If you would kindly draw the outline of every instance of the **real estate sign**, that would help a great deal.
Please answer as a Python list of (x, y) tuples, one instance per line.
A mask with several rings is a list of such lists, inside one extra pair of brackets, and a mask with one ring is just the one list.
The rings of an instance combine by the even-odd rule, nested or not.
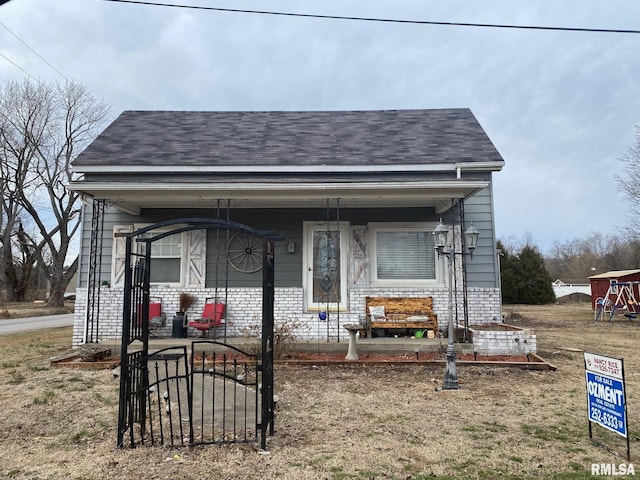
[(584, 352), (588, 407), (588, 417), (590, 422), (594, 422), (607, 429), (627, 438), (627, 414), (624, 381), (623, 360)]

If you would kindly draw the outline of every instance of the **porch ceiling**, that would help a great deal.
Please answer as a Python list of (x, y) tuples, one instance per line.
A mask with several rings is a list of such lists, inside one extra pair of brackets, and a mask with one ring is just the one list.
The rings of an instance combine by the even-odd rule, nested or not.
[(298, 208), (316, 207), (326, 204), (326, 200), (339, 198), (341, 206), (348, 208), (363, 207), (434, 207), (437, 213), (445, 212), (452, 204), (452, 199), (465, 198), (490, 185), (487, 181), (458, 181), (439, 182), (357, 183), (331, 184), (326, 183), (270, 184), (227, 184), (205, 185), (189, 183), (178, 184), (168, 183), (114, 183), (81, 181), (70, 184), (69, 188), (87, 197), (105, 200), (110, 204), (128, 213), (137, 214), (144, 208), (209, 208), (216, 205), (219, 200), (230, 200), (232, 208)]

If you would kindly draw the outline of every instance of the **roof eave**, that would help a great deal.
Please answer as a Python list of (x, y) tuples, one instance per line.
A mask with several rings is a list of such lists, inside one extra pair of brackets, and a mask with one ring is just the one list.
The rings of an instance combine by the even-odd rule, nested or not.
[(475, 180), (471, 181), (452, 180), (435, 182), (333, 183), (179, 183), (156, 183), (86, 182), (80, 181), (69, 183), (68, 188), (89, 197), (103, 199), (129, 213), (139, 214), (142, 208), (168, 208), (195, 207), (208, 208), (220, 199), (233, 200), (238, 208), (256, 208), (301, 207), (314, 205), (328, 198), (342, 198), (344, 206), (433, 206), (439, 214), (451, 207), (452, 200), (465, 198), (490, 185), (488, 181)]
[(165, 166), (100, 164), (102, 165), (73, 165), (74, 173), (83, 174), (87, 173), (94, 174), (108, 174), (116, 171), (120, 173), (131, 173), (158, 174), (170, 172), (175, 173), (215, 173), (220, 174), (253, 172), (255, 173), (379, 173), (402, 172), (441, 172), (461, 170), (468, 171), (500, 171), (504, 166), (504, 161), (477, 162), (465, 162), (430, 164), (389, 164), (345, 165), (328, 164), (316, 165), (178, 165)]

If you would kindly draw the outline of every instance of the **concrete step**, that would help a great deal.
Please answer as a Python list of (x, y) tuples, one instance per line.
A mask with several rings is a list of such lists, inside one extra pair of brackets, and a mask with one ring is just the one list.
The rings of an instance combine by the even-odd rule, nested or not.
[[(366, 338), (357, 340), (356, 345), (358, 353), (402, 354), (407, 353), (413, 354), (417, 351), (422, 352), (446, 351), (447, 346), (447, 339), (433, 339), (401, 337), (397, 338), (386, 337)], [(328, 341), (324, 340), (297, 342), (287, 345), (287, 351), (295, 352), (346, 353), (348, 349), (348, 338), (339, 342), (335, 340)], [(190, 349), (192, 341), (207, 340), (206, 338), (194, 337), (187, 338), (150, 338), (149, 343), (149, 349), (151, 353), (165, 348), (185, 346)], [(226, 343), (242, 350), (249, 351), (256, 350), (251, 346), (257, 343), (257, 339), (227, 338)], [(455, 350), (459, 353), (474, 353), (473, 343), (455, 343)], [(198, 350), (207, 352), (222, 351), (226, 348), (222, 345), (211, 345), (203, 344), (198, 346)], [(112, 349), (113, 353), (119, 355), (120, 351), (120, 344), (111, 340), (104, 342), (104, 345)], [(219, 342), (224, 342), (223, 338), (215, 340)]]

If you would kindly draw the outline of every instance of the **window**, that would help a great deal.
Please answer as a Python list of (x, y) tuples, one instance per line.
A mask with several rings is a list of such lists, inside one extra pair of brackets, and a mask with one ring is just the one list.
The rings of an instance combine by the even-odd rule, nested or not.
[[(151, 243), (151, 265), (150, 280), (152, 284), (182, 284), (182, 270), (183, 234), (174, 234)], [(159, 231), (145, 233), (146, 238), (157, 235)], [(144, 244), (140, 244), (140, 253), (143, 253)]]
[(421, 224), (369, 224), (369, 231), (371, 258), (371, 283), (394, 285), (394, 284), (413, 285), (437, 281), (436, 254), (433, 241), (432, 225)]

